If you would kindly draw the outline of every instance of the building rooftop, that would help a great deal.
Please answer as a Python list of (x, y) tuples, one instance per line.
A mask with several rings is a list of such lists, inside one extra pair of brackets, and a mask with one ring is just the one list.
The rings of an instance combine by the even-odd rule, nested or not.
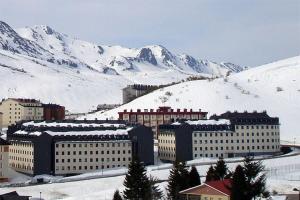
[(28, 126), (39, 127), (114, 127), (119, 128), (126, 127), (126, 124), (121, 122), (120, 120), (118, 124), (116, 120), (115, 123), (112, 123), (108, 121), (100, 121), (98, 122), (93, 120), (91, 121), (86, 121), (80, 120), (76, 121), (72, 120), (65, 120), (60, 122), (58, 121), (32, 121), (23, 123), (22, 125), (25, 126), (30, 127)]
[(175, 122), (171, 125), (180, 125), (185, 123), (191, 125), (231, 125), (230, 120), (224, 119), (220, 119), (218, 120), (189, 120), (182, 122)]
[(231, 185), (231, 179), (225, 179), (223, 180), (206, 182), (205, 184), (222, 192), (223, 193), (228, 194), (226, 195), (231, 195), (230, 189)]
[(132, 128), (126, 128), (128, 129), (124, 129), (106, 130), (102, 130), (80, 131), (34, 131), (34, 132), (23, 130), (19, 130), (14, 133), (15, 134), (20, 135), (24, 135), (39, 136), (43, 133), (46, 133), (52, 136), (105, 136), (124, 135), (128, 135), (128, 131), (132, 130)]
[(234, 111), (236, 112), (229, 112), (228, 110), (228, 112), (218, 115), (213, 115), (209, 118), (212, 119), (216, 120), (221, 119), (227, 119), (231, 121), (231, 124), (245, 125), (250, 124), (264, 124), (279, 125), (279, 118), (277, 117), (270, 117), (267, 113), (266, 111), (261, 112), (253, 111), (255, 112), (251, 112), (243, 111), (245, 112), (240, 112)]
[(14, 192), (11, 192), (3, 194), (0, 195), (0, 200), (28, 200), (30, 196), (20, 196), (16, 191), (12, 191)]
[(9, 145), (11, 144), (7, 141), (1, 138), (0, 139), (0, 145)]
[[(187, 190), (180, 191), (180, 194), (187, 194), (200, 195), (198, 196), (205, 194), (217, 194), (213, 192), (215, 191), (218, 192), (224, 195), (229, 196), (231, 195), (230, 189), (229, 189), (231, 186), (231, 180), (229, 179), (224, 179), (226, 180), (213, 181), (207, 182), (197, 186), (191, 188), (185, 189)], [(207, 188), (207, 187), (212, 189), (214, 190), (207, 190), (203, 188)]]
[(40, 103), (40, 101), (35, 99), (31, 99), (19, 98), (8, 98), (16, 101), (18, 101), (20, 103)]

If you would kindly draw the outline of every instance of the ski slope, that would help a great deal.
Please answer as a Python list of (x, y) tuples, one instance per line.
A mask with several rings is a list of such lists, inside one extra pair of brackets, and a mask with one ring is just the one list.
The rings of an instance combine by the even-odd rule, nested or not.
[(295, 57), (260, 66), (235, 74), (231, 75), (226, 78), (219, 78), (211, 81), (207, 80), (203, 80), (186, 82), (161, 89), (148, 94), (120, 107), (104, 113), (97, 113), (88, 115), (81, 118), (95, 119), (93, 118), (104, 119), (109, 118), (118, 119), (118, 112), (125, 109), (129, 110), (156, 108), (160, 106), (170, 106), (174, 108), (201, 109), (204, 111), (208, 111), (210, 115), (215, 114), (219, 114), (228, 111), (238, 111), (242, 112), (246, 110), (251, 112), (255, 110), (260, 111), (266, 110), (270, 116), (279, 116), (281, 125), (281, 139), (293, 142), (295, 137), (297, 143), (300, 143), (300, 131), (298, 126), (300, 115), (300, 56)]

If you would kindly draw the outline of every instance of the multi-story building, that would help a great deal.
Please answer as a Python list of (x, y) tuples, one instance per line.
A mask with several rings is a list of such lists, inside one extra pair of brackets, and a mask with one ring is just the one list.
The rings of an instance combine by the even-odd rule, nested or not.
[(33, 99), (21, 99), (7, 98), (9, 99), (5, 99), (0, 102), (0, 110), (3, 114), (2, 120), (3, 126), (3, 127), (7, 127), (10, 125), (22, 120), (42, 120), (43, 118), (43, 108), (41, 102)]
[(159, 86), (151, 85), (143, 85), (136, 84), (132, 85), (129, 85), (122, 90), (123, 96), (123, 104), (125, 104), (133, 100), (138, 97), (143, 95), (149, 92), (159, 88)]
[(178, 122), (168, 125), (162, 125), (159, 127), (158, 142), (158, 152), (160, 160), (173, 161), (177, 160), (184, 161), (205, 157), (224, 157), (222, 158), (251, 155), (270, 155), (280, 152), (280, 138), (279, 119), (276, 117), (269, 117), (266, 112), (258, 113), (257, 112), (249, 113), (245, 112), (241, 113), (236, 112), (232, 113), (228, 112), (218, 116), (215, 115), (211, 116), (210, 120), (203, 120)]
[(137, 156), (146, 165), (154, 164), (153, 136), (151, 128), (139, 125), (131, 125), (121, 121), (97, 121), (99, 120), (85, 121), (66, 120), (58, 122), (34, 122), (20, 123), (9, 127), (7, 133), (7, 137), (11, 144), (9, 159), (10, 166), (17, 171), (32, 175), (44, 174), (63, 175), (70, 175), (83, 173), (98, 170), (128, 166), (133, 156)]
[(119, 112), (119, 119), (122, 120), (132, 123), (137, 123), (142, 124), (148, 127), (151, 127), (156, 136), (157, 134), (157, 129), (159, 125), (165, 124), (169, 124), (179, 119), (197, 120), (202, 119), (206, 119), (207, 115), (207, 112), (204, 112), (200, 110), (198, 111), (193, 111), (191, 108), (190, 110), (186, 109), (181, 110), (179, 109), (173, 109), (170, 107), (160, 107), (156, 110), (152, 109), (145, 109), (142, 111), (141, 109), (137, 109), (137, 111), (127, 110), (122, 111), (124, 112)]
[(0, 139), (0, 182), (4, 182), (8, 180), (8, 178), (9, 172), (8, 174), (9, 166), (9, 143), (5, 140), (1, 138)]
[(65, 118), (65, 108), (66, 107), (55, 104), (43, 104), (43, 119), (46, 120), (64, 120)]
[(0, 132), (1, 134), (1, 130), (3, 126), (3, 114), (4, 113), (0, 112)]

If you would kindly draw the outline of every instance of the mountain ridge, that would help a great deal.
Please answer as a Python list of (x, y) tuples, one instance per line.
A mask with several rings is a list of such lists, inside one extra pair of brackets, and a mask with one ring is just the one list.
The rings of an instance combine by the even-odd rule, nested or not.
[(173, 53), (161, 45), (150, 45), (138, 48), (128, 48), (120, 46), (109, 46), (96, 44), (74, 38), (59, 32), (49, 26), (43, 25), (14, 29), (4, 22), (0, 22), (0, 75), (4, 80), (0, 86), (0, 98), (12, 97), (31, 98), (39, 99), (43, 101), (65, 105), (67, 109), (76, 112), (85, 112), (95, 108), (98, 104), (105, 103), (122, 103), (122, 98), (121, 89), (130, 84), (147, 84), (155, 85), (166, 84), (174, 82), (179, 82), (192, 76), (208, 77), (217, 76), (224, 76), (230, 73), (239, 72), (245, 68), (235, 65), (220, 64), (206, 60), (196, 59), (194, 57), (184, 54), (177, 54)]

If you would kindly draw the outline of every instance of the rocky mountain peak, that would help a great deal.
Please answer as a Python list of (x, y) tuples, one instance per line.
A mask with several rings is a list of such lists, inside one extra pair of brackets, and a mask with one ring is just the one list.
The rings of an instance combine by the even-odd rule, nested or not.
[(154, 65), (156, 66), (158, 64), (156, 59), (155, 56), (150, 48), (142, 48), (139, 53), (137, 57), (139, 60), (149, 62), (149, 63)]

